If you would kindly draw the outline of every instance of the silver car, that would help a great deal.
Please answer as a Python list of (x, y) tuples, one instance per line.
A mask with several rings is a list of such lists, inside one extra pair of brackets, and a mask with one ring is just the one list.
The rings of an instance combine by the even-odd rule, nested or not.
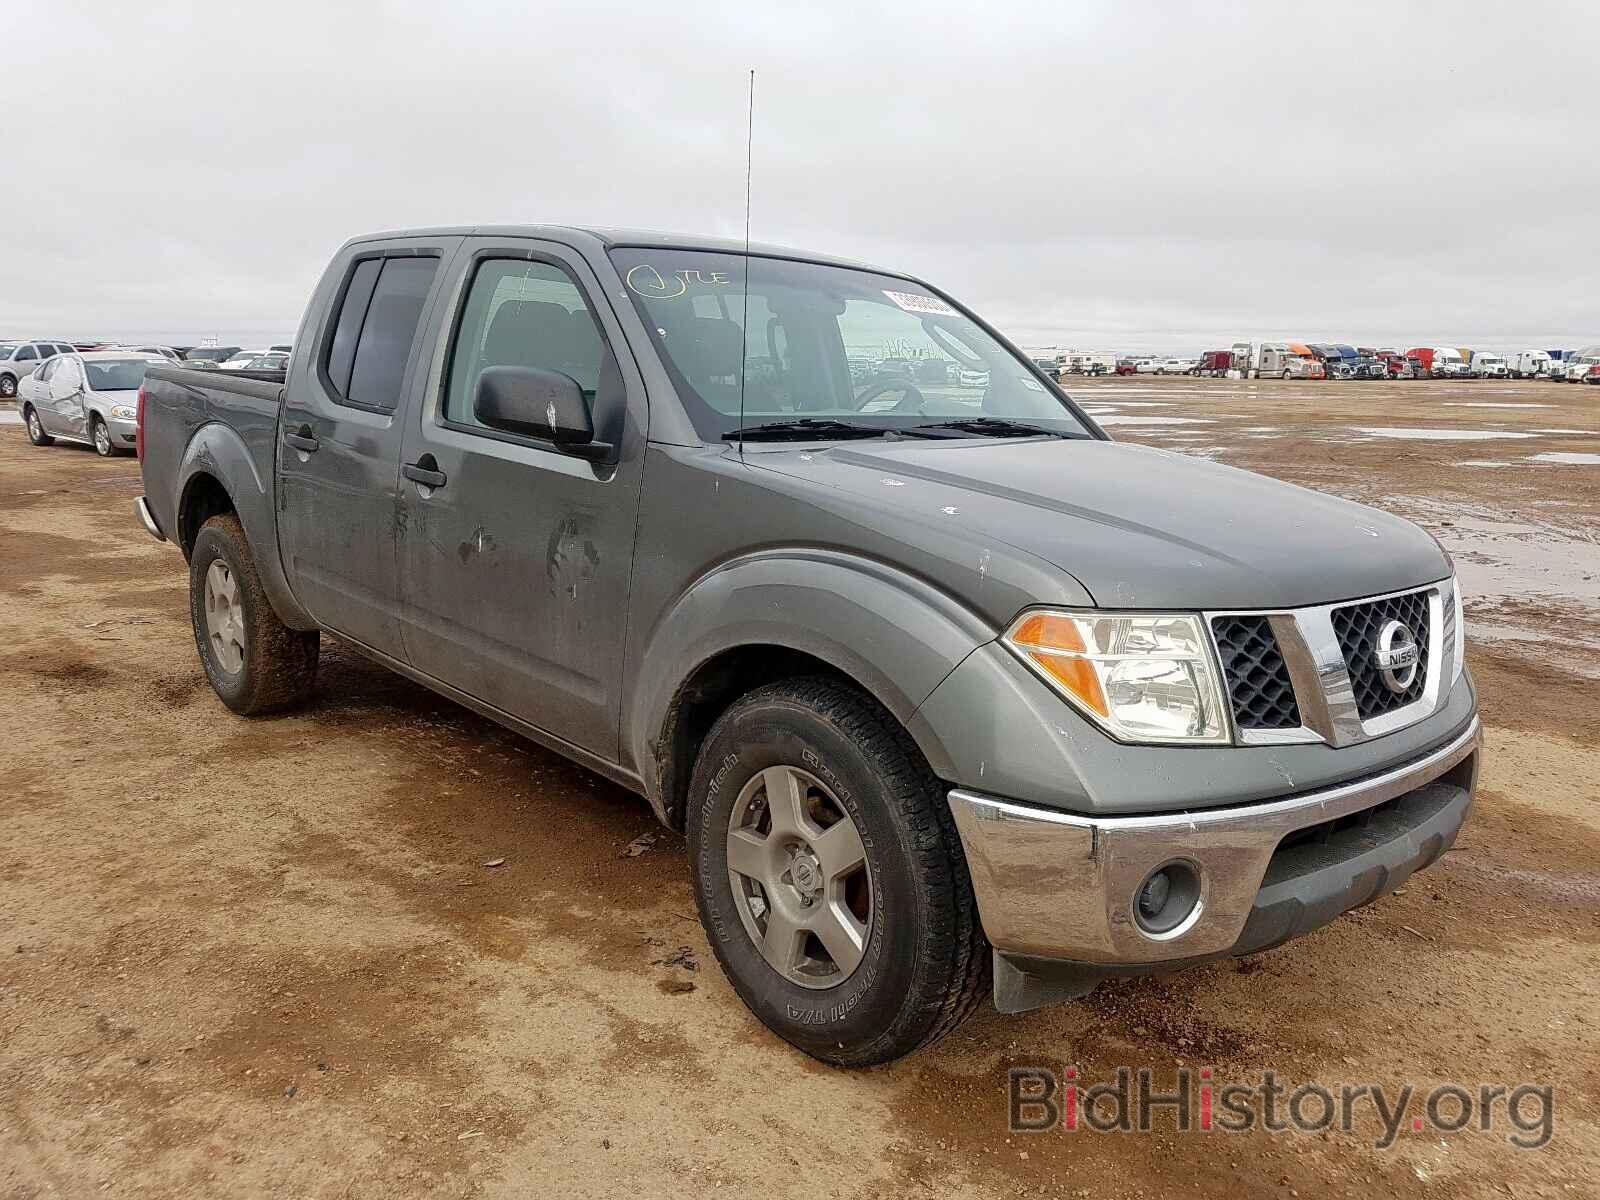
[(122, 351), (106, 351), (55, 355), (20, 381), (17, 399), (30, 441), (37, 446), (49, 445), (58, 438), (90, 444), (104, 458), (136, 448), (137, 396), (148, 366), (165, 364), (163, 357)]
[(65, 342), (48, 341), (0, 342), (0, 399), (10, 399), (17, 396), (20, 382), (38, 368), (42, 362), (59, 354), (74, 353), (73, 347)]

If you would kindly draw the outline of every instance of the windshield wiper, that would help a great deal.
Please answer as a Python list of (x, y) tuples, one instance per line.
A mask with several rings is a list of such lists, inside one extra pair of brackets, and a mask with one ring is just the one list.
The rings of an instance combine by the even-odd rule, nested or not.
[(722, 440), (822, 440), (832, 438), (879, 438), (891, 432), (889, 428), (823, 418), (801, 418), (793, 420), (765, 423), (732, 430), (722, 435)]
[(1063, 438), (1072, 438), (1078, 435), (1009, 419), (984, 416), (917, 425), (906, 433), (924, 430), (946, 430), (1006, 437), (1011, 436), (1020, 437), (1043, 436)]

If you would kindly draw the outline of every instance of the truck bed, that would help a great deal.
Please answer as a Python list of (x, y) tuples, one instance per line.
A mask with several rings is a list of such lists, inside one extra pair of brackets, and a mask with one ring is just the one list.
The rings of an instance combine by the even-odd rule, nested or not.
[(278, 420), (285, 388), (283, 372), (244, 372), (156, 366), (147, 371), (143, 385), (146, 458), (143, 466), (148, 504), (160, 527), (170, 538), (178, 534), (179, 480), (185, 476), (184, 462), (195, 455), (229, 461), (248, 470), (241, 473), (254, 486), (236, 498), (243, 519), (264, 525), (265, 545), (274, 544), (271, 523)]

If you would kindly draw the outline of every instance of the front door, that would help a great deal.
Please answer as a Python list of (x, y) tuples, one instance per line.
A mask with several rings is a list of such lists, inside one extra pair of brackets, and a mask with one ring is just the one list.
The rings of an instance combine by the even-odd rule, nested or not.
[(302, 332), (314, 351), (296, 358), (288, 383), (279, 431), (278, 522), (281, 553), (298, 600), (321, 625), (398, 659), (404, 656), (399, 617), (395, 508), (405, 398), (419, 358), (423, 317), (459, 238), (441, 238), (435, 246), (419, 247), (412, 242), (363, 243), (347, 261), (343, 274), (324, 282), (334, 293), (316, 298), (323, 327)]
[[(418, 477), (401, 479), (403, 519), (400, 560), (407, 614), (405, 638), (408, 659), (418, 669), (492, 706), (611, 761), (616, 759), (625, 626), (642, 465), (646, 409), (641, 380), (599, 283), (579, 254), (557, 245), (526, 240), (474, 239), (458, 262), (450, 349), (440, 376), (408, 428), (402, 462)], [(479, 375), (497, 364), (563, 371), (577, 380), (590, 404), (597, 436), (620, 449), (610, 465), (575, 457), (538, 438), (492, 430), (477, 419), (473, 405)]]

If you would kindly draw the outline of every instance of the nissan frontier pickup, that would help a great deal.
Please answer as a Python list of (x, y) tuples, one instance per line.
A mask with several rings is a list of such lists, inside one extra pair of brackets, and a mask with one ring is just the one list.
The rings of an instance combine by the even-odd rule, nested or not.
[(1084, 995), (1102, 979), (1260, 952), (1380, 897), (1449, 848), (1472, 803), (1481, 737), (1453, 563), (1429, 533), (1386, 513), (1193, 457), (1116, 442), (1028, 357), (952, 297), (912, 276), (812, 254), (687, 237), (549, 227), (458, 227), (359, 236), (340, 249), (312, 297), (282, 375), (151, 368), (137, 405), (143, 526), (187, 559), (194, 638), (206, 676), (226, 707), (251, 717), (311, 701), (323, 634), (644, 796), (664, 825), (684, 832), (700, 920), (731, 985), (761, 1021), (804, 1052), (840, 1066), (880, 1063), (934, 1042), (987, 998), (1011, 1012)]

